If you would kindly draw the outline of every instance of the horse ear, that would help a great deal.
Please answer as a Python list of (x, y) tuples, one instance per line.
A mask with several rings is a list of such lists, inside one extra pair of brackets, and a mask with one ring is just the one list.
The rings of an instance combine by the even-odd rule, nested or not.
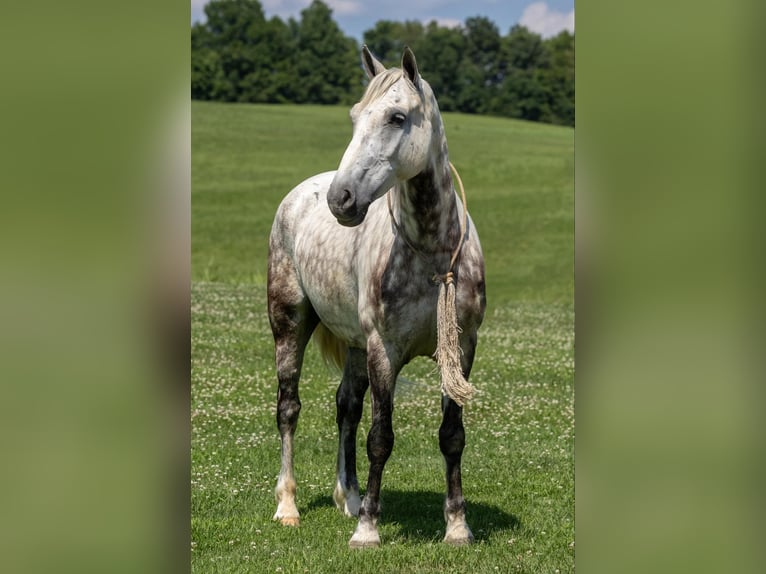
[(362, 49), (362, 62), (368, 78), (371, 79), (378, 74), (385, 71), (385, 67), (373, 56), (365, 44)]
[(420, 77), (414, 53), (412, 51), (409, 46), (405, 46), (402, 58), (402, 69), (407, 77), (419, 91), (420, 89)]

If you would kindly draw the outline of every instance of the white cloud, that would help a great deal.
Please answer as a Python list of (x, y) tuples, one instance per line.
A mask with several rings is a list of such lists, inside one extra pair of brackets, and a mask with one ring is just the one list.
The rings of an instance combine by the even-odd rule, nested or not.
[(299, 18), (300, 12), (310, 4), (311, 0), (259, 0), (267, 16), (274, 15), (284, 18), (293, 17)]
[(328, 6), (333, 10), (333, 14), (342, 15), (348, 15), (360, 13), (362, 10), (362, 6), (361, 2), (350, 0), (325, 0)]
[[(273, 14), (285, 18), (289, 17), (300, 18), (300, 12), (311, 4), (312, 0), (260, 0), (264, 9), (267, 14)], [(332, 11), (334, 16), (339, 15), (348, 15), (360, 13), (363, 7), (361, 2), (354, 0), (322, 0), (328, 5)]]
[(574, 9), (568, 13), (551, 10), (545, 2), (536, 2), (526, 7), (519, 21), (520, 24), (526, 27), (530, 30), (539, 34), (545, 38), (554, 36), (565, 29), (573, 33), (575, 28), (574, 19)]
[(428, 25), (431, 22), (435, 20), (439, 27), (450, 28), (456, 28), (462, 26), (463, 22), (461, 20), (453, 18), (424, 18), (422, 21), (424, 25)]

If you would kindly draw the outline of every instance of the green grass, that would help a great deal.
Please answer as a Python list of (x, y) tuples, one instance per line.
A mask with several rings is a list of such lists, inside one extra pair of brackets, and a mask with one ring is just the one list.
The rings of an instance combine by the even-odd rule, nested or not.
[[(351, 135), (351, 124), (346, 107), (232, 105), (193, 102), (192, 279), (198, 281), (259, 284), (265, 280), (268, 237), (274, 213), (282, 197), (303, 179), (320, 172), (336, 169)], [(574, 133), (573, 129), (504, 119), (444, 113), (451, 160), (459, 170), (466, 188), (469, 210), (479, 230), (487, 265), (487, 288), (490, 307), (511, 301), (572, 302), (573, 294)]]
[[(203, 104), (193, 102), (192, 293), (192, 564), (193, 572), (572, 572), (574, 568), (573, 231), (573, 130), (494, 118), (444, 114), (452, 159), (461, 173), (487, 261), (488, 308), (472, 376), (479, 393), (464, 410), (467, 444), (462, 465), (469, 521), (478, 542), (463, 549), (443, 545), (444, 470), (438, 446), (439, 387), (432, 363), (422, 358), (408, 365), (397, 388), (394, 421), (396, 444), (383, 476), (380, 549), (352, 551), (346, 546), (356, 522), (341, 515), (331, 503), (337, 445), (333, 400), (338, 376), (327, 371), (313, 347), (308, 350), (301, 387), (302, 411), (296, 438), (296, 469), (301, 527), (284, 528), (270, 520), (275, 508), (273, 492), (279, 467), (279, 439), (275, 423), (276, 377), (273, 362), (273, 346), (265, 308), (266, 241), (277, 204), (288, 190), (308, 175), (335, 168), (351, 134), (348, 112), (345, 108)], [(367, 407), (358, 433), (360, 484), (365, 485), (367, 473), (364, 440), (370, 421)]]

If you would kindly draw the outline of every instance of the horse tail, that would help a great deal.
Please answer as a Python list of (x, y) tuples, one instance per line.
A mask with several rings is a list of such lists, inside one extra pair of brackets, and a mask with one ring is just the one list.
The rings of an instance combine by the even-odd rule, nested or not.
[(315, 343), (318, 347), (323, 358), (326, 364), (332, 368), (336, 368), (340, 371), (343, 371), (348, 350), (346, 343), (332, 333), (320, 322), (314, 332), (313, 336)]

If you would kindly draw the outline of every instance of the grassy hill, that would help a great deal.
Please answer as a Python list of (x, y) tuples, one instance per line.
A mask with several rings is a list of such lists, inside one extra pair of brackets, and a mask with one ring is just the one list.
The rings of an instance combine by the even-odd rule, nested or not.
[[(307, 353), (301, 384), (302, 410), (295, 443), (298, 506), (303, 519), (299, 529), (284, 528), (270, 520), (275, 508), (273, 492), (279, 467), (279, 439), (275, 423), (276, 379), (265, 298), (267, 238), (279, 200), (304, 177), (335, 168), (352, 134), (346, 108), (193, 103), (192, 159), (192, 571), (201, 573), (218, 572), (419, 572), (573, 572), (574, 563), (573, 129), (500, 119), (444, 114), (451, 159), (460, 171), (487, 261), (488, 307), (471, 379), (479, 391), (464, 411), (467, 444), (463, 460), (464, 495), (476, 543), (461, 549), (443, 545), (444, 470), (438, 444), (440, 386), (432, 362), (421, 358), (407, 366), (396, 390), (395, 447), (382, 479), (381, 549), (351, 552), (346, 545), (356, 522), (341, 515), (332, 504), (337, 438), (333, 405), (339, 375), (328, 372), (312, 345)], [(367, 476), (365, 438), (370, 426), (370, 410), (366, 407), (358, 435), (359, 481), (364, 489)]]
[[(335, 170), (352, 134), (347, 108), (303, 106), (232, 105), (193, 102), (192, 231), (192, 279), (230, 283), (265, 283), (268, 236), (273, 216), (282, 197), (302, 180), (321, 171)], [(569, 128), (503, 119), (457, 114), (444, 114), (451, 161), (456, 165), (465, 184), (469, 210), (480, 234), (487, 265), (488, 297), (490, 308), (509, 301), (573, 302), (574, 131)]]

